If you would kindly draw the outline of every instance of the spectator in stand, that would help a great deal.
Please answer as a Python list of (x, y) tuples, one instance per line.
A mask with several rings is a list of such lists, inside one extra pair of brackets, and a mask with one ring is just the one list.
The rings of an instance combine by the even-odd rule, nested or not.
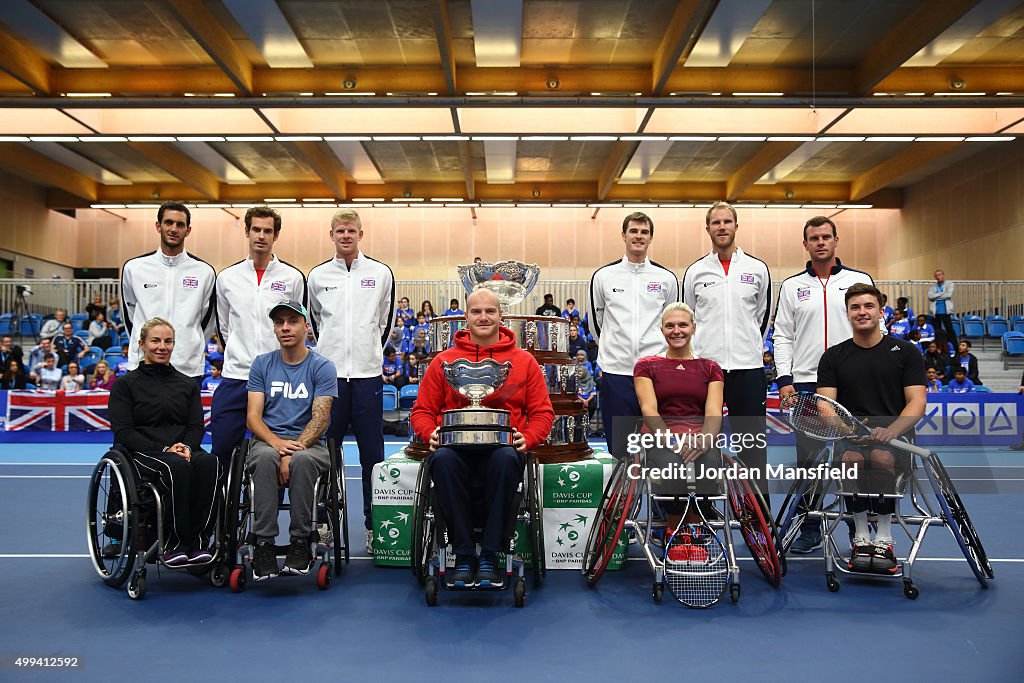
[(919, 329), (915, 328), (910, 331), (908, 335), (907, 340), (914, 344), (917, 348), (919, 352), (924, 353), (925, 349), (921, 342), (921, 337)]
[(430, 354), (430, 346), (429, 341), (426, 336), (426, 329), (417, 329), (412, 344), (411, 353), (417, 353), (426, 356)]
[(772, 351), (764, 351), (762, 356), (763, 360), (763, 369), (765, 376), (766, 385), (770, 387), (775, 381), (778, 375), (774, 359), (774, 355)]
[[(390, 347), (398, 352), (404, 357), (405, 351), (403, 347), (407, 338), (404, 332), (403, 328), (397, 326), (392, 328), (392, 331), (386, 343), (386, 347)], [(396, 318), (396, 323), (400, 322), (402, 318)]]
[(395, 349), (388, 345), (384, 350), (384, 357), (382, 365), (382, 376), (384, 384), (394, 386), (401, 389), (406, 383), (401, 361), (397, 359)]
[(593, 365), (588, 359), (585, 352), (582, 351), (577, 353), (575, 357), (577, 366), (583, 365), (587, 370), (593, 377)]
[(94, 294), (94, 295), (91, 303), (87, 305), (85, 311), (90, 322), (95, 319), (98, 313), (103, 313), (105, 317), (107, 312), (103, 302), (103, 296), (99, 293)]
[(464, 316), (464, 311), (459, 308), (459, 303), (457, 299), (451, 299), (449, 309), (446, 310), (443, 315), (446, 316)]
[(420, 331), (423, 331), (425, 335), (429, 330), (426, 314), (421, 310), (416, 316), (416, 324), (410, 329), (409, 334), (411, 338), (415, 339)]
[(423, 314), (427, 323), (435, 317), (436, 317), (432, 304), (429, 300), (424, 300), (421, 305), (419, 313)]
[(208, 361), (219, 360), (223, 360), (223, 347), (220, 339), (216, 332), (210, 334), (210, 337), (207, 342), (206, 354), (206, 358)]
[(569, 329), (568, 355), (571, 357), (575, 357), (579, 351), (583, 351), (585, 355), (588, 348), (588, 342), (579, 332), (579, 326), (570, 324)]
[(893, 314), (893, 319), (889, 327), (889, 333), (894, 336), (900, 339), (906, 339), (911, 329), (911, 325), (903, 316), (903, 311), (897, 307)]
[(909, 306), (909, 301), (907, 297), (897, 297), (897, 303), (896, 310), (901, 311), (904, 319), (908, 322), (912, 329), (916, 323), (916, 318), (913, 310)]
[(123, 343), (121, 350), (121, 357), (118, 361), (115, 368), (116, 376), (120, 377), (128, 372), (129, 358), (129, 343)]
[(85, 385), (85, 376), (80, 372), (78, 362), (72, 361), (67, 364), (67, 373), (61, 379), (60, 388), (67, 393), (71, 393), (79, 391), (83, 389)]
[(934, 369), (936, 374), (936, 379), (943, 383), (946, 378), (946, 370), (948, 363), (948, 356), (939, 352), (937, 344), (934, 341), (928, 344), (924, 356), (925, 370)]
[[(405, 318), (400, 315), (396, 315), (395, 323), (393, 327), (393, 331), (396, 330), (400, 332), (402, 339), (408, 339), (411, 335), (411, 329), (405, 325)], [(397, 345), (395, 348), (398, 349)]]
[(561, 316), (566, 319), (571, 319), (572, 313), (576, 311), (576, 303), (574, 299), (568, 298), (566, 301), (566, 308), (561, 312)]
[(58, 337), (53, 340), (53, 347), (58, 356), (59, 365), (63, 366), (73, 359), (79, 360), (88, 352), (88, 348), (82, 339), (74, 334), (73, 327), (70, 322), (65, 322), (62, 327), (62, 336)]
[(416, 313), (410, 306), (409, 299), (406, 297), (402, 297), (399, 301), (399, 306), (396, 312), (397, 316), (401, 317), (406, 328), (411, 328), (416, 323)]
[(11, 336), (7, 335), (3, 335), (2, 339), (0, 339), (0, 370), (6, 367), (9, 361), (13, 360), (17, 362), (19, 366), (23, 366), (23, 353), (20, 347), (13, 345), (13, 340)]
[(926, 389), (926, 393), (940, 393), (943, 388), (942, 382), (938, 377), (935, 367), (927, 367), (926, 370), (927, 380)]
[(107, 319), (114, 325), (116, 330), (120, 333), (124, 332), (125, 327), (123, 323), (121, 315), (120, 302), (117, 297), (112, 297), (108, 303), (108, 310)]
[(920, 333), (920, 342), (925, 345), (931, 342), (935, 339), (935, 329), (933, 325), (927, 322), (927, 317), (922, 314), (917, 317), (917, 328)]
[(408, 383), (418, 385), (420, 381), (420, 366), (421, 356), (415, 353), (411, 353), (406, 356), (405, 365), (405, 375)]
[(38, 370), (43, 364), (45, 357), (53, 352), (52, 343), (50, 339), (46, 338), (42, 338), (37, 346), (31, 351), (27, 366), (32, 383), (38, 383)]
[(935, 284), (928, 289), (928, 296), (932, 314), (935, 320), (936, 327), (941, 330), (945, 330), (947, 337), (954, 347), (958, 347), (958, 341), (952, 321), (951, 316), (955, 311), (953, 299), (955, 284), (945, 279), (944, 273), (940, 268), (934, 272)]
[(0, 376), (0, 389), (7, 390), (22, 390), (26, 389), (27, 379), (23, 371), (19, 362), (14, 358), (10, 358), (4, 366), (2, 376)]
[(116, 333), (116, 329), (114, 325), (106, 320), (106, 314), (102, 311), (98, 311), (95, 318), (89, 324), (87, 330), (89, 335), (87, 342), (89, 346), (95, 346), (107, 350), (114, 342), (111, 333)]
[(885, 325), (887, 329), (893, 320), (894, 309), (887, 304), (887, 295), (882, 293), (882, 311)]
[(961, 340), (959, 344), (959, 353), (950, 364), (954, 372), (947, 372), (947, 376), (955, 375), (955, 370), (958, 366), (964, 368), (967, 378), (971, 381), (973, 385), (982, 385), (979, 374), (978, 358), (970, 352), (972, 345), (969, 340)]
[(574, 312), (569, 316), (570, 325), (576, 325), (580, 332), (580, 336), (584, 338), (585, 340), (590, 341), (592, 337), (586, 324), (581, 318), (578, 312)]
[(561, 312), (553, 302), (553, 294), (544, 294), (544, 302), (542, 306), (538, 307), (535, 314), (539, 316), (557, 317), (561, 317)]
[(598, 399), (597, 398), (597, 389), (588, 362), (584, 360), (582, 363), (578, 363), (576, 369), (576, 378), (577, 396), (584, 403), (590, 420), (592, 421), (596, 412)]
[(44, 360), (43, 366), (39, 369), (37, 387), (40, 389), (51, 391), (56, 391), (60, 389), (63, 372), (56, 364), (57, 356), (51, 353)]
[(201, 384), (201, 390), (213, 393), (220, 386), (222, 379), (223, 359), (218, 359), (210, 361), (210, 375), (204, 378)]
[(114, 371), (110, 367), (106, 360), (100, 360), (96, 365), (89, 383), (89, 390), (95, 390), (110, 391), (111, 388), (116, 378)]
[(967, 378), (967, 372), (963, 366), (955, 366), (953, 370), (954, 379), (948, 384), (948, 390), (952, 393), (971, 393), (975, 392), (975, 383)]
[(60, 334), (64, 323), (67, 319), (67, 313), (65, 309), (57, 308), (54, 314), (54, 317), (44, 322), (40, 332), (40, 337), (52, 339)]

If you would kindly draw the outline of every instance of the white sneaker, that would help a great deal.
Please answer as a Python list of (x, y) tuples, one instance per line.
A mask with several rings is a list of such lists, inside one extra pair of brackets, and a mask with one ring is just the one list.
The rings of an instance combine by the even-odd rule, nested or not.
[(374, 532), (371, 530), (366, 530), (365, 535), (365, 545), (367, 554), (372, 557), (374, 555), (373, 546)]

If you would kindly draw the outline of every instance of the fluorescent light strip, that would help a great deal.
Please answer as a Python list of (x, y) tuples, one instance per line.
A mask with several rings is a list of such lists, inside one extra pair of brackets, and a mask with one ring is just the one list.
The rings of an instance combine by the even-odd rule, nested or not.
[(372, 204), (373, 208), (409, 208), (409, 204), (399, 203), (375, 203)]
[(222, 136), (197, 136), (193, 137), (181, 136), (177, 136), (177, 140), (180, 142), (224, 142), (226, 139)]
[(27, 142), (31, 140), (28, 136), (0, 136), (0, 142)]
[(809, 142), (816, 141), (815, 136), (771, 136), (767, 137), (767, 141), (788, 142)]
[(718, 137), (712, 136), (670, 136), (668, 141), (679, 142), (709, 142), (716, 141)]
[(519, 139), (519, 137), (515, 135), (497, 136), (475, 135), (470, 138), (474, 141), (514, 141)]
[(589, 206), (586, 204), (564, 204), (556, 203), (552, 204), (552, 208), (586, 208)]
[(965, 137), (961, 136), (937, 136), (931, 137), (924, 136), (920, 137), (916, 137), (914, 141), (921, 142), (960, 142), (965, 140)]
[(336, 200), (332, 198), (302, 198), (302, 202), (306, 203), (323, 202), (335, 202)]
[(250, 203), (232, 203), (231, 206), (233, 208), (244, 208), (248, 209), (260, 205), (256, 203), (248, 202)]
[(826, 142), (860, 142), (865, 141), (865, 136), (818, 136), (815, 141)]
[(419, 197), (406, 197), (401, 199), (401, 201), (408, 202), (422, 202), (426, 201), (425, 198)]
[(373, 136), (373, 141), (388, 142), (413, 141), (419, 141), (421, 137), (417, 136), (378, 136), (377, 135)]
[(298, 200), (295, 198), (264, 198), (263, 202), (270, 203), (293, 203)]
[(79, 136), (79, 142), (126, 142), (129, 138), (122, 136)]
[(434, 136), (422, 136), (422, 141), (468, 141), (470, 136), (454, 135), (436, 135)]
[(536, 135), (538, 136), (522, 136), (520, 139), (523, 141), (568, 141), (569, 137), (567, 135), (563, 136), (554, 135), (550, 136)]
[(723, 142), (760, 142), (766, 140), (766, 136), (719, 136), (718, 141)]
[(462, 198), (454, 198), (436, 197), (432, 197), (429, 199), (433, 202), (461, 202), (466, 201)]
[(569, 140), (576, 141), (614, 141), (618, 140), (618, 136), (583, 135), (581, 136), (571, 136)]
[(274, 138), (271, 136), (227, 136), (225, 139), (226, 142), (273, 142)]
[(873, 208), (873, 204), (841, 204), (836, 207), (842, 209), (868, 209)]
[(111, 97), (113, 93), (105, 92), (69, 92), (64, 94), (64, 96), (74, 98), (83, 98), (106, 97)]
[(589, 206), (593, 208), (621, 208), (624, 206), (620, 203), (590, 203)]
[(215, 209), (229, 208), (233, 205), (226, 203), (215, 203), (213, 204), (201, 204), (193, 205), (197, 208), (208, 208)]
[(128, 136), (128, 140), (134, 142), (177, 142), (176, 138), (171, 136)]
[(910, 142), (914, 141), (914, 136), (871, 136), (866, 138), (866, 141), (873, 142)]
[(127, 207), (123, 204), (90, 204), (90, 208), (97, 209), (122, 209)]
[(788, 209), (801, 209), (805, 207), (800, 204), (770, 204), (765, 208)]
[(620, 136), (619, 139), (623, 141), (664, 141), (668, 140), (668, 136), (657, 136), (653, 135), (649, 136), (643, 135), (632, 135), (630, 136)]
[(965, 138), (967, 142), (1000, 142), (1014, 140), (1016, 136), (974, 136)]
[(987, 95), (985, 92), (936, 92), (932, 94), (937, 97), (945, 97), (968, 96), (979, 97)]
[(73, 136), (30, 136), (30, 140), (33, 142), (77, 142), (80, 138)]
[(513, 203), (486, 203), (481, 205), (481, 208), (515, 208), (516, 205)]
[(693, 208), (694, 205), (691, 203), (678, 203), (676, 204), (658, 204), (657, 207), (660, 208)]
[(736, 209), (755, 209), (766, 208), (767, 205), (762, 203), (751, 203), (749, 204), (745, 203), (741, 203), (736, 205)]
[(304, 203), (299, 205), (302, 208), (332, 208), (338, 206), (333, 203)]
[(322, 136), (310, 136), (298, 135), (290, 136), (284, 135), (286, 136), (274, 136), (274, 139), (279, 142), (288, 142), (311, 141), (322, 141)]
[(352, 202), (383, 202), (387, 201), (387, 198), (376, 197), (374, 198), (352, 198)]
[(833, 209), (838, 208), (838, 205), (832, 204), (805, 204), (800, 208), (809, 209)]
[(742, 97), (780, 97), (784, 95), (784, 92), (733, 92), (731, 96)]
[(371, 141), (373, 137), (369, 136), (324, 136), (324, 141), (339, 141), (356, 142)]
[(466, 95), (471, 97), (480, 96), (488, 96), (509, 97), (518, 95), (518, 91), (502, 91), (482, 92), (474, 91), (472, 92), (467, 92)]
[(377, 92), (325, 92), (324, 95), (327, 96), (354, 97), (371, 97), (376, 96)]

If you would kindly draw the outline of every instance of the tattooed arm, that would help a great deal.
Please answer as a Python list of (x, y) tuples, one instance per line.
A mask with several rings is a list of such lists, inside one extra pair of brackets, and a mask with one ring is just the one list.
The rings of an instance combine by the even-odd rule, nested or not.
[(330, 421), (331, 406), (334, 398), (330, 396), (318, 396), (313, 399), (311, 419), (297, 439), (301, 443), (308, 448), (318, 441), (328, 428)]

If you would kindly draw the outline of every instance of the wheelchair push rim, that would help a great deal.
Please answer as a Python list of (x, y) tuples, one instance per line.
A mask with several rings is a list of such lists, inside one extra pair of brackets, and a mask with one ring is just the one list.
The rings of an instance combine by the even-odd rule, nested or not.
[(972, 571), (983, 588), (988, 586), (988, 580), (994, 579), (994, 573), (981, 541), (948, 473), (936, 455), (932, 452), (925, 460), (925, 466), (932, 486), (948, 528), (956, 540)]
[[(765, 519), (764, 512), (767, 508), (762, 495), (746, 479), (730, 480), (727, 483), (729, 501), (735, 518), (739, 523), (742, 536), (759, 570), (772, 587), (779, 587), (782, 577), (785, 573), (784, 559), (779, 550), (778, 536), (774, 523)], [(723, 454), (723, 458), (727, 467), (737, 464), (733, 458)]]
[[(90, 559), (96, 572), (107, 585), (120, 588), (128, 579), (134, 566), (137, 531), (137, 494), (129, 461), (124, 454), (112, 451), (106, 454), (95, 467), (91, 477), (87, 509), (87, 537)], [(114, 540), (118, 541), (118, 556), (106, 557), (103, 553), (104, 548)], [(120, 536), (107, 533), (116, 524), (120, 524)], [(111, 503), (116, 500), (117, 510), (111, 510)]]
[[(589, 586), (596, 586), (610, 562), (618, 543), (630, 512), (633, 508), (633, 502), (638, 486), (637, 480), (627, 476), (627, 461), (618, 460), (603, 495), (589, 535), (584, 556), (583, 573)], [(633, 464), (639, 464), (639, 455), (633, 458)]]

